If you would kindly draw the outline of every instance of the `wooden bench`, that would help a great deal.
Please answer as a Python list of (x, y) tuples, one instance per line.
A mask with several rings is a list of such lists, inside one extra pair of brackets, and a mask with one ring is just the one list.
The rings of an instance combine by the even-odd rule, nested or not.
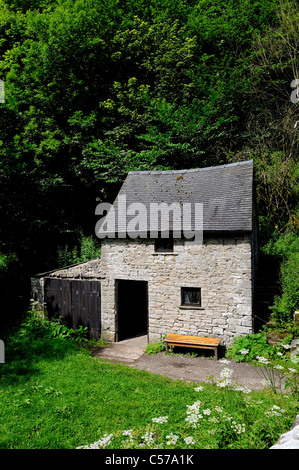
[(190, 336), (174, 334), (168, 334), (164, 340), (166, 347), (166, 351), (168, 354), (169, 348), (172, 350), (174, 346), (187, 347), (209, 349), (213, 349), (214, 351), (216, 360), (218, 360), (218, 347), (221, 341), (221, 338), (214, 338), (202, 337)]

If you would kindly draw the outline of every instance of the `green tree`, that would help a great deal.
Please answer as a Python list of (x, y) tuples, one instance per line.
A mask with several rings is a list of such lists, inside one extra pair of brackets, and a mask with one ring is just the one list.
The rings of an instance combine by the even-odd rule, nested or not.
[(298, 141), (294, 126), (297, 108), (290, 100), (290, 83), (297, 69), (297, 44), (298, 12), (294, 2), (281, 3), (277, 0), (220, 1), (206, 0), (123, 0), (44, 0), (29, 2), (22, 0), (0, 0), (0, 78), (6, 82), (6, 102), (0, 107), (0, 229), (1, 251), (6, 261), (15, 252), (20, 266), (28, 273), (57, 266), (57, 247), (67, 246), (70, 251), (80, 244), (81, 234), (94, 232), (94, 208), (99, 201), (113, 199), (128, 171), (138, 169), (201, 167), (254, 158), (257, 177), (259, 213), (265, 244), (275, 228), (282, 233), (286, 225), (294, 226), (296, 219), (296, 160)]

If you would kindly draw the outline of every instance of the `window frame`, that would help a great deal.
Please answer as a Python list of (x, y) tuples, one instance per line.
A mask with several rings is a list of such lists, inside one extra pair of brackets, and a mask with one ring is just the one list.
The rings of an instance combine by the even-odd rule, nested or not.
[[(172, 236), (170, 234), (169, 237), (165, 238), (163, 238), (160, 236), (154, 240), (154, 252), (157, 253), (169, 253), (173, 254), (174, 250), (174, 240)], [(159, 243), (163, 243), (164, 241), (166, 242), (168, 241), (171, 246), (170, 248), (162, 248), (158, 246)]]
[[(181, 307), (189, 307), (194, 308), (192, 307), (202, 308), (201, 288), (202, 287), (181, 287)], [(185, 296), (186, 291), (189, 291), (187, 290), (195, 292), (198, 291), (199, 293), (199, 302), (197, 303), (186, 303), (184, 302)]]

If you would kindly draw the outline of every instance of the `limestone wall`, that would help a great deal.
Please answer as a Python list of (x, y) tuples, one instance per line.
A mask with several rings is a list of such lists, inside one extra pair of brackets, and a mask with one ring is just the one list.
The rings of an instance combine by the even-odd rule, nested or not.
[[(163, 334), (172, 333), (222, 337), (224, 345), (230, 345), (234, 336), (252, 333), (252, 252), (250, 235), (225, 238), (204, 238), (203, 245), (188, 244), (182, 240), (175, 240), (174, 250), (172, 254), (155, 254), (153, 240), (104, 240), (102, 247), (101, 268), (105, 278), (102, 283), (102, 333), (105, 340), (115, 341), (115, 279), (143, 280), (148, 282), (149, 325), (149, 342), (158, 342)], [(201, 287), (202, 307), (181, 307), (181, 287)]]

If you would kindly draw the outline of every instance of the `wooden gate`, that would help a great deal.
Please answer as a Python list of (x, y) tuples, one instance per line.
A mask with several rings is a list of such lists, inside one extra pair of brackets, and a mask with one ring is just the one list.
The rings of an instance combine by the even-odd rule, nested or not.
[(98, 339), (100, 335), (101, 321), (101, 282), (97, 280), (75, 280), (52, 278), (45, 278), (44, 283), (45, 304), (50, 317), (57, 313), (61, 315), (65, 323), (72, 328), (76, 328), (80, 325), (88, 327), (89, 336)]

